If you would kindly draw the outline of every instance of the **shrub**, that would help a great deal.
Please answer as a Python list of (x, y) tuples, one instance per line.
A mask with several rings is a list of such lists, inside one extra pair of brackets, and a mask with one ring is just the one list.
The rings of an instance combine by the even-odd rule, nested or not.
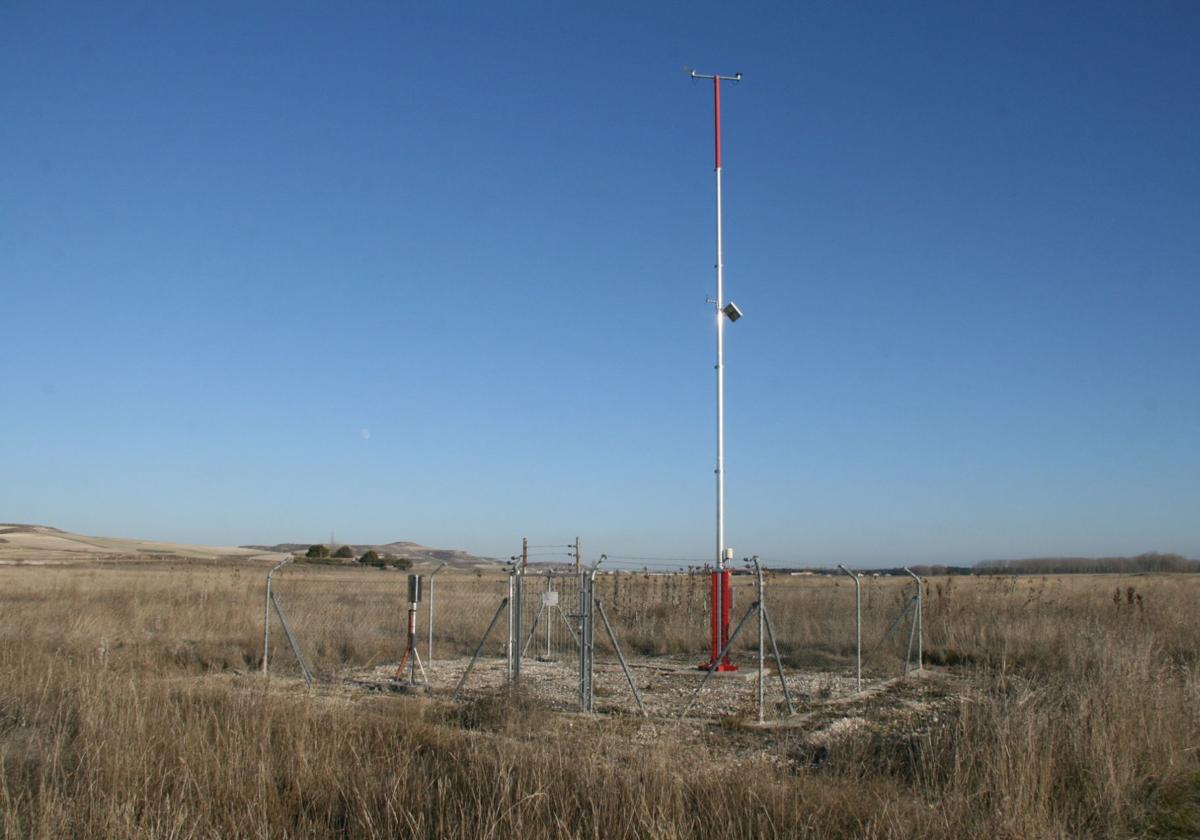
[(322, 544), (310, 545), (306, 553), (306, 557), (310, 559), (322, 559), (330, 557), (330, 551), (328, 547)]
[(333, 556), (338, 558), (347, 559), (353, 559), (355, 555), (352, 547), (348, 545), (343, 545), (337, 549)]
[(375, 550), (368, 550), (358, 559), (360, 564), (372, 566), (379, 568), (384, 568), (385, 562)]

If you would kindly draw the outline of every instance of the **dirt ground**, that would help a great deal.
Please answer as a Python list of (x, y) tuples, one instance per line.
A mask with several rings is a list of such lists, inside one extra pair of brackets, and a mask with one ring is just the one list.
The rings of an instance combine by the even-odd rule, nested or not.
[[(521, 685), (527, 702), (561, 715), (561, 725), (595, 726), (623, 736), (631, 747), (685, 742), (739, 760), (760, 760), (785, 766), (818, 763), (840, 739), (876, 735), (886, 739), (910, 739), (955, 712), (967, 687), (963, 681), (947, 670), (928, 670), (889, 679), (863, 677), (863, 691), (857, 693), (853, 676), (818, 670), (789, 672), (786, 679), (795, 714), (788, 714), (776, 670), (765, 671), (764, 724), (757, 723), (757, 672), (752, 661), (747, 670), (713, 676), (697, 694), (704, 675), (690, 658), (658, 657), (630, 660), (630, 669), (646, 710), (642, 717), (618, 662), (597, 662), (594, 671), (595, 713), (587, 716), (579, 711), (577, 663), (572, 660), (556, 662), (523, 661)], [(502, 659), (479, 660), (455, 700), (460, 705), (499, 697), (506, 683), (506, 665)], [(450, 702), (470, 660), (465, 658), (438, 660), (426, 672), (429, 689), (417, 696), (441, 703)], [(403, 681), (395, 681), (395, 664), (366, 669), (347, 676), (341, 687), (350, 692), (394, 692)]]
[[(697, 694), (705, 674), (690, 657), (630, 658), (630, 672), (649, 718), (679, 717), (691, 699), (688, 716), (697, 718), (756, 717), (757, 673), (753, 663), (744, 664), (738, 672), (715, 673)], [(578, 666), (575, 660), (546, 662), (527, 657), (521, 664), (521, 687), (533, 698), (556, 711), (579, 711)], [(627, 679), (619, 663), (597, 660), (594, 669), (594, 711), (603, 714), (638, 714), (638, 707)], [(795, 706), (854, 694), (855, 678), (832, 672), (810, 671), (786, 674), (787, 687)], [(495, 692), (506, 684), (506, 663), (502, 659), (479, 660), (459, 694), (461, 700)], [(425, 670), (431, 694), (452, 695), (470, 661), (466, 658), (438, 660)], [(777, 670), (770, 666), (764, 674), (764, 716), (769, 720), (787, 713)], [(355, 673), (350, 679), (364, 687), (388, 687), (395, 674), (395, 664)], [(864, 678), (864, 692), (877, 687), (882, 681)]]

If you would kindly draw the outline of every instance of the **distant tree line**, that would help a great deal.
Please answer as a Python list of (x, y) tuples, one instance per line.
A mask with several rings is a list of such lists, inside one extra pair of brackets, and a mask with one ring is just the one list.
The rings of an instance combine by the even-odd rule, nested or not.
[[(1174, 553), (1149, 552), (1130, 557), (1081, 558), (1077, 557), (1051, 557), (1010, 560), (983, 561), (971, 566), (932, 564), (914, 564), (908, 568), (920, 577), (955, 575), (1028, 575), (1117, 573), (1124, 574), (1147, 573), (1200, 573), (1200, 562)], [(779, 567), (769, 570), (774, 574), (806, 574), (828, 576), (843, 575), (839, 569), (828, 567)], [(857, 568), (856, 571), (877, 576), (908, 576), (903, 567), (885, 568)], [(752, 574), (744, 570), (734, 569), (733, 574)]]
[(996, 561), (987, 561), (976, 564), (973, 572), (980, 575), (1100, 573), (1191, 573), (1200, 572), (1200, 561), (1188, 559), (1179, 554), (1151, 552), (1130, 557), (1084, 558), (1032, 558), (1020, 560)]
[(348, 545), (343, 545), (332, 552), (328, 546), (321, 544), (314, 544), (309, 547), (304, 557), (305, 562), (338, 565), (348, 560), (362, 565), (383, 568), (391, 567), (402, 570), (410, 569), (414, 563), (411, 559), (387, 554), (381, 555), (373, 549), (369, 549), (356, 559), (354, 549)]
[[(921, 577), (953, 575), (972, 575), (976, 570), (968, 566), (954, 566), (938, 564), (931, 565), (914, 565), (909, 567), (911, 571)], [(902, 575), (906, 574), (902, 568), (893, 570), (886, 570), (888, 574), (897, 575)]]

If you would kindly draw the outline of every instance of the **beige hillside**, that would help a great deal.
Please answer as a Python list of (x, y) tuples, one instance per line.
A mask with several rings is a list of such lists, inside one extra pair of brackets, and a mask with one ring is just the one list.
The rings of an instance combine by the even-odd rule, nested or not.
[(121, 538), (82, 536), (46, 526), (0, 523), (0, 564), (52, 565), (100, 561), (169, 559), (266, 561), (284, 558), (284, 553), (237, 547), (217, 547)]

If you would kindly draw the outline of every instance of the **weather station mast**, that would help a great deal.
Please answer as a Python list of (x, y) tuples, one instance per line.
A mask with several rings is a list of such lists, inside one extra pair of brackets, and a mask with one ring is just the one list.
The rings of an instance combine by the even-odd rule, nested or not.
[(731, 599), (731, 572), (726, 565), (733, 557), (733, 550), (725, 545), (724, 388), (724, 321), (736, 322), (743, 314), (732, 301), (724, 302), (721, 125), (720, 91), (722, 81), (738, 83), (743, 79), (740, 72), (732, 76), (698, 73), (695, 69), (685, 68), (693, 80), (704, 79), (713, 81), (715, 182), (716, 194), (716, 297), (707, 301), (714, 306), (716, 322), (716, 463), (715, 471), (716, 489), (716, 532), (715, 536), (716, 566), (711, 578), (711, 657), (699, 666), (702, 670), (736, 671), (738, 667), (729, 660), (728, 651)]

